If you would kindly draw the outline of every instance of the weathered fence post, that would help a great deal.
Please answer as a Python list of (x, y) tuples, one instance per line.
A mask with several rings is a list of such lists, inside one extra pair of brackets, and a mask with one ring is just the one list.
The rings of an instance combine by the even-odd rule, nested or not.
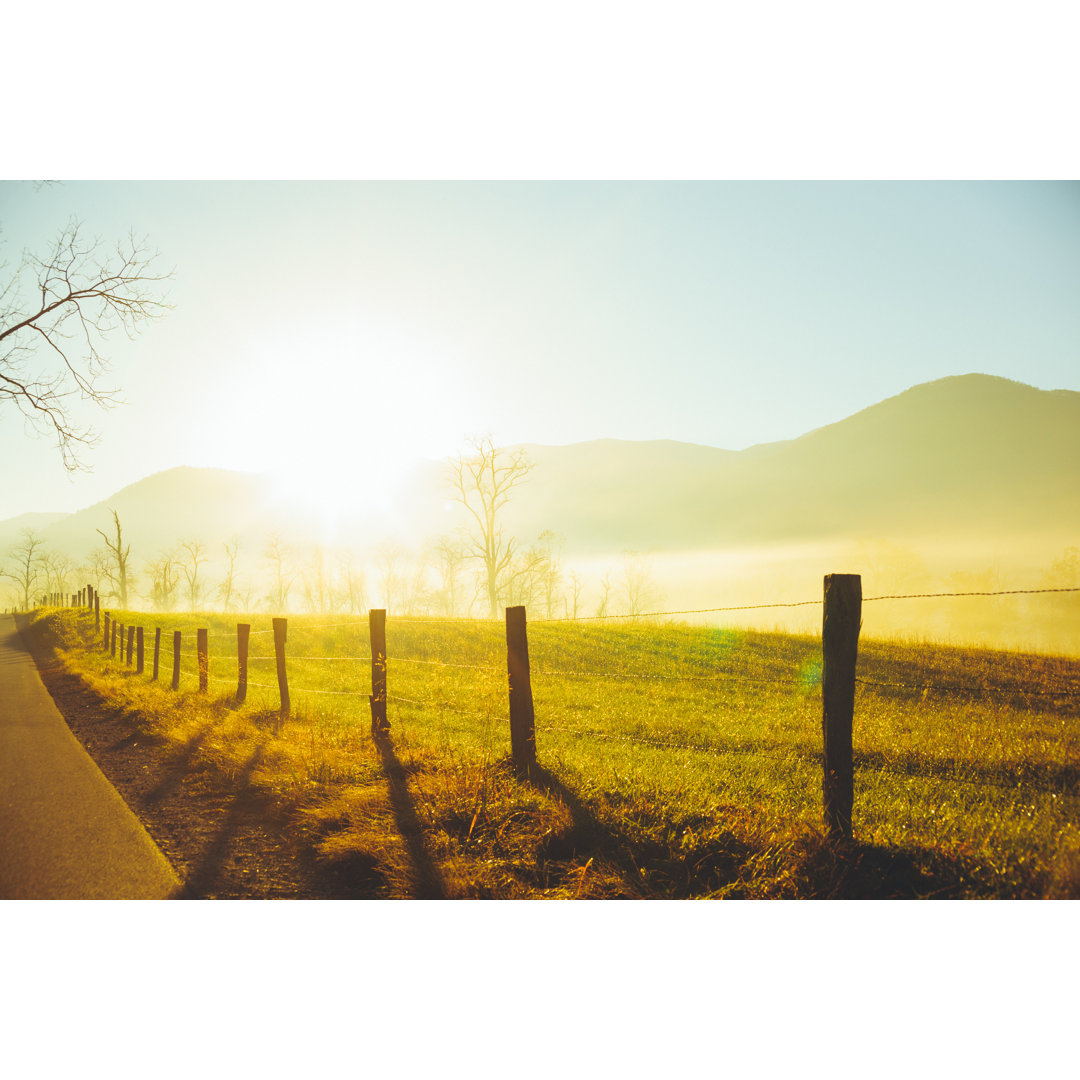
[(175, 691), (179, 689), (180, 675), (181, 645), (181, 631), (174, 631), (173, 636), (173, 666), (171, 688)]
[(369, 614), (369, 636), (371, 659), (371, 676), (372, 692), (369, 698), (371, 713), (371, 730), (373, 738), (378, 739), (389, 735), (389, 726), (387, 712), (387, 666), (385, 629), (386, 609), (370, 609)]
[(509, 693), (511, 752), (515, 769), (527, 775), (533, 771), (537, 764), (535, 738), (535, 723), (529, 664), (526, 624), (526, 608), (522, 606), (507, 607), (505, 612)]
[(159, 676), (159, 667), (161, 636), (161, 627), (155, 627), (155, 634), (153, 658), (152, 681), (157, 681)]
[(823, 714), (823, 811), (828, 834), (831, 838), (848, 839), (852, 837), (853, 781), (852, 738), (857, 650), (861, 619), (862, 588), (860, 575), (831, 574), (824, 577), (824, 606), (822, 639), (823, 657), (822, 680)]
[(136, 642), (137, 658), (136, 673), (141, 675), (144, 671), (144, 628), (140, 625), (136, 631)]
[(250, 624), (237, 623), (238, 670), (238, 683), (236, 697), (237, 704), (242, 704), (246, 699), (248, 676), (248, 663), (250, 628)]
[(199, 692), (205, 694), (208, 690), (209, 668), (208, 643), (208, 628), (197, 629), (197, 649), (199, 684)]
[(126, 666), (131, 666), (133, 658), (133, 653), (135, 633), (135, 627), (130, 625), (127, 629), (127, 645), (125, 662)]
[(103, 651), (108, 650), (110, 641), (110, 616), (108, 612), (105, 612), (104, 617), (103, 640)]
[(290, 702), (286, 668), (285, 648), (287, 633), (287, 618), (273, 618), (272, 622), (274, 638), (275, 654), (280, 697), (280, 706), (278, 722), (275, 726), (275, 733), (279, 732), (281, 721), (288, 718), (290, 713)]

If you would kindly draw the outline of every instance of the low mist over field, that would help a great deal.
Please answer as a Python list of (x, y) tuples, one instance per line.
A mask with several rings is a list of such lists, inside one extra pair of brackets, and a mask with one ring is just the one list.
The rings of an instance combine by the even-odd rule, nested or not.
[[(162, 610), (365, 611), (499, 617), (504, 606), (525, 604), (531, 619), (662, 614), (816, 632), (823, 574), (861, 572), (865, 595), (1022, 590), (1075, 585), (1080, 529), (1079, 200), (1073, 183), (0, 183), (0, 242), (12, 258), (0, 318), (0, 453), (7, 467), (0, 491), (0, 595), (9, 607), (95, 583), (108, 603)], [(1076, 595), (1029, 595), (867, 604), (865, 631), (1075, 651)]]
[[(580, 444), (496, 449), (504, 456), (520, 450), (526, 469), (500, 509), (500, 528), (517, 546), (500, 574), (500, 603), (526, 603), (531, 619), (678, 611), (689, 619), (817, 632), (821, 609), (812, 606), (695, 614), (699, 609), (793, 603), (819, 598), (823, 573), (860, 572), (866, 597), (948, 591), (983, 592), (1080, 584), (1080, 487), (1080, 392), (1044, 392), (1000, 378), (969, 374), (923, 385), (801, 438), (735, 452), (683, 443), (604, 440)], [(366, 502), (362, 478), (336, 502), (287, 486), (276, 476), (183, 467), (151, 476), (73, 515), (30, 515), (0, 524), (2, 548), (13, 553), (28, 530), (40, 538), (59, 592), (97, 580), (117, 519), (131, 551), (130, 601), (147, 608), (354, 612), (378, 605), (394, 613), (488, 616), (482, 566), (469, 545), (476, 526), (454, 485), (451, 462), (417, 462), (388, 500)], [(879, 602), (865, 609), (864, 632), (1070, 652), (1080, 647), (1077, 600), (1069, 594)]]

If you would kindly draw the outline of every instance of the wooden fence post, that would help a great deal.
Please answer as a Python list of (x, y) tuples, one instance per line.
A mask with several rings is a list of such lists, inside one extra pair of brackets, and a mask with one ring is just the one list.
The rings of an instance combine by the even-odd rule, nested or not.
[(199, 692), (205, 694), (208, 690), (209, 668), (208, 643), (208, 628), (197, 629), (197, 648), (199, 683)]
[(526, 624), (526, 608), (522, 606), (505, 608), (511, 744), (511, 753), (515, 769), (528, 775), (534, 770), (537, 764), (535, 738), (535, 723), (529, 664)]
[(103, 640), (103, 651), (108, 651), (110, 640), (110, 616), (108, 612), (105, 612), (104, 617)]
[(852, 739), (857, 650), (861, 619), (862, 588), (860, 575), (831, 574), (824, 577), (824, 606), (822, 639), (823, 657), (822, 680), (823, 719), (823, 809), (828, 835), (835, 839), (852, 839), (853, 781), (853, 762)]
[(131, 666), (133, 655), (134, 640), (136, 627), (130, 625), (127, 629), (127, 641), (126, 656), (125, 660), (126, 666)]
[(369, 636), (371, 659), (371, 680), (372, 690), (369, 700), (371, 712), (371, 729), (372, 737), (377, 739), (386, 737), (389, 733), (389, 727), (387, 711), (387, 666), (385, 629), (386, 609), (370, 609), (369, 614)]
[(290, 701), (286, 668), (285, 648), (287, 633), (287, 618), (272, 618), (274, 638), (275, 654), (280, 696), (280, 708), (278, 722), (275, 726), (275, 733), (280, 732), (280, 722), (290, 716)]
[(152, 680), (157, 682), (159, 675), (159, 667), (161, 636), (161, 627), (155, 627), (155, 634), (153, 658)]
[(246, 699), (248, 676), (248, 663), (250, 628), (250, 624), (237, 623), (238, 665), (238, 684), (236, 698), (237, 704), (242, 704)]
[(136, 631), (136, 642), (137, 660), (136, 673), (141, 675), (144, 671), (144, 628), (140, 625)]
[(179, 689), (180, 675), (181, 643), (181, 631), (174, 631), (173, 636), (173, 666), (171, 688), (175, 691)]

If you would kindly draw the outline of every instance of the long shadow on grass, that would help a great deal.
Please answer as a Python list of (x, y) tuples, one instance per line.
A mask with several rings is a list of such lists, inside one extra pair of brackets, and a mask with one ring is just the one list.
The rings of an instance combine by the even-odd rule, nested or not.
[(540, 790), (564, 803), (571, 813), (573, 826), (570, 832), (547, 838), (541, 853), (544, 858), (559, 861), (586, 854), (608, 865), (623, 879), (628, 896), (659, 896), (683, 898), (702, 894), (722, 883), (738, 879), (740, 867), (751, 852), (750, 847), (730, 832), (706, 852), (698, 852), (693, 862), (684, 859), (667, 845), (637, 836), (609, 821), (601, 821), (577, 794), (546, 768), (535, 766), (529, 772), (528, 780)]
[(209, 732), (217, 725), (215, 720), (203, 726), (181, 746), (167, 756), (163, 762), (163, 775), (160, 781), (144, 795), (142, 800), (145, 805), (153, 805), (160, 802), (175, 790), (187, 772), (192, 761)]
[(253, 752), (236, 781), (237, 794), (231, 804), (219, 829), (202, 854), (198, 865), (188, 876), (183, 889), (179, 894), (179, 899), (196, 899), (205, 897), (212, 888), (219, 875), (228, 855), (230, 846), (240, 825), (250, 814), (251, 793), (249, 788), (250, 780), (262, 757), (262, 747)]
[(414, 800), (408, 790), (406, 771), (396, 754), (389, 734), (375, 734), (374, 739), (388, 783), (392, 809), (398, 830), (405, 842), (412, 867), (411, 880), (413, 899), (445, 899), (445, 888), (440, 874), (426, 847), (422, 828), (416, 812)]
[[(752, 882), (740, 882), (750, 863), (768, 853), (768, 843), (754, 845), (727, 829), (687, 856), (672, 844), (631, 835), (628, 830), (598, 819), (578, 795), (547, 770), (536, 766), (528, 778), (537, 788), (565, 803), (574, 820), (571, 832), (548, 838), (541, 855), (557, 861), (588, 854), (614, 868), (626, 884), (628, 895), (678, 899), (722, 894), (734, 899), (744, 895)], [(824, 899), (891, 899), (963, 896), (967, 877), (964, 867), (943, 856), (917, 850), (910, 851), (854, 842), (836, 844), (813, 832), (793, 838), (786, 858), (793, 878), (789, 887), (777, 886), (769, 895)], [(695, 828), (721, 823), (711, 816), (685, 822)]]
[(1080, 786), (1080, 767), (1071, 764), (1014, 762), (997, 764), (972, 761), (957, 762), (937, 759), (926, 755), (893, 751), (857, 751), (854, 758), (857, 783), (860, 769), (875, 770), (911, 777), (920, 777), (967, 785), (1002, 788), (1014, 790), (1020, 786), (1051, 793), (1075, 794)]

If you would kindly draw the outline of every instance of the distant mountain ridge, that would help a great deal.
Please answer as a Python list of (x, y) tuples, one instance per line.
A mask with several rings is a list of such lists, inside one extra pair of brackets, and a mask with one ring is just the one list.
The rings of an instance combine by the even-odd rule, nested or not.
[[(1080, 538), (1080, 392), (1042, 390), (995, 376), (970, 374), (925, 383), (795, 439), (733, 451), (670, 440), (635, 442), (603, 439), (563, 446), (526, 446), (535, 466), (506, 509), (505, 527), (527, 545), (545, 528), (564, 536), (566, 554), (635, 550), (687, 551), (865, 535), (897, 538), (924, 535), (1049, 534)], [(79, 559), (102, 542), (96, 530), (110, 531), (112, 508), (117, 510), (136, 558), (148, 560), (184, 539), (202, 539), (219, 554), (221, 542), (237, 535), (249, 554), (261, 550), (272, 531), (289, 543), (369, 548), (392, 536), (412, 546), (464, 524), (446, 485), (446, 463), (427, 462), (413, 472), (397, 499), (393, 524), (372, 514), (339, 521), (332, 535), (299, 505), (281, 498), (270, 477), (215, 469), (176, 468), (145, 478), (92, 507), (70, 515), (24, 515), (0, 524), (0, 556), (8, 550), (17, 524), (27, 521), (53, 546)]]

